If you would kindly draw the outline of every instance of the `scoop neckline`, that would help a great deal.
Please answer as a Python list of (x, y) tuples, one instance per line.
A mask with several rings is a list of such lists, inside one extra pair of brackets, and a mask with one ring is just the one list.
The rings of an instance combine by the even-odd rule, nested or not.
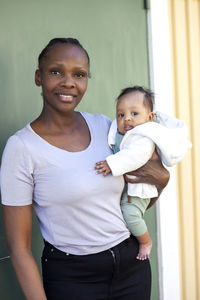
[(90, 135), (90, 142), (88, 146), (84, 149), (80, 151), (76, 151), (74, 152), (63, 149), (53, 145), (47, 141), (35, 132), (31, 126), (31, 125), (30, 121), (26, 126), (37, 138), (49, 147), (58, 151), (65, 153), (73, 154), (82, 153), (89, 150), (91, 148), (93, 141), (93, 133), (92, 128), (88, 119), (86, 115), (86, 113), (77, 111), (78, 112), (81, 114), (85, 121), (88, 127)]

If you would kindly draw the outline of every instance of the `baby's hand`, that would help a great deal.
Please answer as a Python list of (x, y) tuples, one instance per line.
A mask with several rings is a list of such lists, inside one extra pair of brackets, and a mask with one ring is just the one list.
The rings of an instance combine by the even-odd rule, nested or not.
[(107, 163), (106, 159), (105, 161), (97, 162), (95, 168), (97, 171), (98, 169), (97, 174), (103, 173), (104, 172), (103, 176), (107, 176), (111, 171), (111, 170), (108, 164)]

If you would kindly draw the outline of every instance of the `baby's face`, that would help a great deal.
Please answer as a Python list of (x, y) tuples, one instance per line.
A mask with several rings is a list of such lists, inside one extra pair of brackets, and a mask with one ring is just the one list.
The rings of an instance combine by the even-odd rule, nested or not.
[(150, 108), (144, 105), (144, 95), (140, 92), (134, 92), (123, 95), (118, 101), (116, 114), (118, 130), (123, 134), (137, 126), (142, 124), (153, 120), (153, 112), (150, 111)]

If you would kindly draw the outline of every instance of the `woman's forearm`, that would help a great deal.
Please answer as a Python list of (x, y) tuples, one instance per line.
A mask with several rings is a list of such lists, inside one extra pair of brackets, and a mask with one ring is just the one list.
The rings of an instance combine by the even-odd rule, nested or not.
[(16, 249), (13, 251), (11, 251), (11, 260), (15, 270), (16, 274), (25, 296), (27, 300), (47, 300), (44, 290), (40, 274), (38, 268), (34, 259), (31, 252), (26, 249), (22, 250), (18, 250)]
[[(154, 198), (152, 198), (147, 208), (147, 209), (151, 207), (158, 199), (163, 190), (166, 186), (169, 180), (170, 176), (170, 174), (168, 170), (164, 168), (162, 168), (162, 172), (158, 173), (156, 173), (154, 174), (155, 178), (156, 184), (155, 183), (158, 192), (158, 196)], [(156, 180), (156, 177), (160, 177), (158, 178)]]
[(38, 268), (32, 254), (32, 205), (18, 206), (11, 206), (3, 205), (3, 210), (5, 229), (6, 236), (8, 248), (10, 253), (12, 263), (14, 267), (16, 274), (25, 296), (27, 300), (47, 300)]

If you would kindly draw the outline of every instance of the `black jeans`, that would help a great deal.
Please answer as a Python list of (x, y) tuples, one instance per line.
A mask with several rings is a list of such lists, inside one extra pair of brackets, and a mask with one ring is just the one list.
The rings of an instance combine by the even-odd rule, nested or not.
[(43, 281), (46, 294), (48, 300), (149, 300), (151, 288), (151, 272), (149, 260), (141, 261), (135, 259), (138, 252), (138, 244), (135, 238), (132, 236), (118, 245), (108, 250), (96, 254), (86, 255), (75, 255), (67, 254), (57, 249), (45, 241), (45, 246), (43, 251), (42, 262)]

